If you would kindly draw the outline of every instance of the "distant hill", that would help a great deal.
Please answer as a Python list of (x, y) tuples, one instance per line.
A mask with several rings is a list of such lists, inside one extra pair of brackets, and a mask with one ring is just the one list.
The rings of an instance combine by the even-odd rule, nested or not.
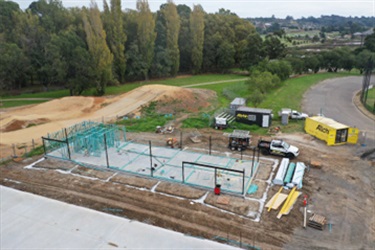
[(295, 19), (291, 16), (287, 16), (285, 19), (272, 17), (250, 18), (245, 19), (249, 21), (255, 25), (259, 33), (269, 33), (281, 30), (320, 30), (323, 32), (332, 32), (336, 31), (341, 33), (343, 35), (352, 35), (357, 32), (364, 32), (374, 28), (375, 21), (375, 17), (346, 17), (335, 15), (326, 16), (325, 14), (320, 17), (303, 17), (299, 19)]

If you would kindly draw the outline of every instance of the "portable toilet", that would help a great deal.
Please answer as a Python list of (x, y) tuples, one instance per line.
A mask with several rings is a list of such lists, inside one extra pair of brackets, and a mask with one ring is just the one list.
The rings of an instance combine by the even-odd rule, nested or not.
[(282, 125), (288, 125), (289, 119), (289, 112), (285, 111), (281, 112), (281, 121)]

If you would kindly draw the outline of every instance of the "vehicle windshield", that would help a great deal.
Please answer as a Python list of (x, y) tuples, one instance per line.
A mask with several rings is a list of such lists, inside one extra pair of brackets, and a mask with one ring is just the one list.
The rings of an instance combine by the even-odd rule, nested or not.
[(282, 144), (282, 145), (285, 149), (289, 149), (290, 145), (287, 143), (283, 141)]

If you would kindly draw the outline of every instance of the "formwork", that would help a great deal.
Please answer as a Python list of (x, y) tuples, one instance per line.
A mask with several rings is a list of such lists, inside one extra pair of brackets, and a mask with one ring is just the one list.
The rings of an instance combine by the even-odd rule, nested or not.
[(256, 160), (241, 160), (229, 157), (207, 154), (178, 149), (159, 146), (153, 146), (151, 140), (148, 144), (127, 140), (126, 135), (126, 128), (115, 125), (106, 125), (101, 123), (85, 122), (43, 137), (43, 141), (46, 155), (52, 157), (69, 160), (88, 167), (100, 169), (108, 169), (174, 182), (184, 183), (188, 185), (211, 189), (217, 185), (221, 185), (221, 190), (229, 193), (240, 194), (246, 194), (250, 186), (252, 178), (259, 164)]

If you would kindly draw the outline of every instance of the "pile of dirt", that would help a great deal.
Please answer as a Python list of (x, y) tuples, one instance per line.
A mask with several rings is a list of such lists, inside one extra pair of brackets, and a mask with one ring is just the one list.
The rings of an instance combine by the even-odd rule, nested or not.
[(217, 96), (215, 92), (209, 90), (199, 89), (185, 89), (184, 88), (182, 92), (178, 87), (178, 89), (172, 90), (157, 99), (158, 103), (157, 105), (157, 109), (159, 113), (167, 113), (190, 112), (196, 112), (204, 108), (209, 107), (211, 103)]
[(41, 118), (40, 119), (30, 120), (19, 120), (15, 119), (7, 123), (4, 127), (0, 129), (1, 132), (8, 132), (23, 129), (29, 127), (34, 126), (48, 122), (49, 122), (49, 119)]
[(53, 100), (44, 103), (12, 110), (2, 114), (1, 125), (0, 129), (5, 132), (12, 131), (19, 129), (24, 129), (27, 125), (32, 124), (37, 125), (43, 123), (80, 117), (86, 114), (98, 109), (102, 103), (106, 100), (105, 98), (87, 97), (75, 96), (73, 97), (66, 97)]

